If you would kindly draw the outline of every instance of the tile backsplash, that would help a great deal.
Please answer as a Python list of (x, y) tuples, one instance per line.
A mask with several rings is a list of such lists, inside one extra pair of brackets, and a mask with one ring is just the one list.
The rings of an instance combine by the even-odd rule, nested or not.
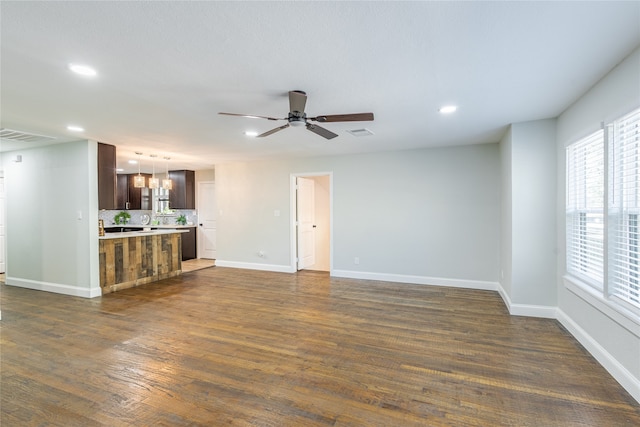
[[(176, 225), (176, 220), (178, 216), (185, 215), (187, 221), (187, 225), (197, 225), (197, 211), (193, 209), (178, 210), (176, 209), (172, 215), (154, 215), (151, 210), (125, 210), (132, 216), (127, 225), (142, 225), (141, 217), (146, 214), (152, 219), (149, 225), (153, 225), (153, 221), (157, 220), (159, 225)], [(115, 226), (114, 217), (123, 210), (99, 210), (99, 219), (103, 219), (105, 227)]]

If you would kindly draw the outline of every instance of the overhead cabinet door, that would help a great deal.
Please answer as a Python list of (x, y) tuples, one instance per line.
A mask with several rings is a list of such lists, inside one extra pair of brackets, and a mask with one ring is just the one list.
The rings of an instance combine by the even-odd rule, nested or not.
[(177, 171), (169, 171), (169, 177), (172, 181), (172, 188), (169, 192), (169, 207), (172, 209), (195, 209), (195, 172), (190, 170), (179, 170)]

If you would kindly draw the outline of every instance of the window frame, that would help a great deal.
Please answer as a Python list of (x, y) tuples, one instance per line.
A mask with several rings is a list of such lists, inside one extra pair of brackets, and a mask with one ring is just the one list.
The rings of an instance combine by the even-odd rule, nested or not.
[[(640, 220), (640, 193), (633, 196), (637, 198), (631, 208), (620, 202), (621, 192), (626, 189), (626, 182), (615, 175), (618, 165), (627, 161), (626, 157), (620, 158), (616, 127), (622, 121), (635, 114), (640, 114), (640, 107), (619, 117), (607, 124), (602, 124), (602, 129), (574, 141), (566, 146), (565, 151), (565, 273), (563, 277), (566, 288), (586, 301), (636, 335), (640, 337), (640, 305), (618, 296), (613, 275), (625, 263), (618, 255), (626, 253), (630, 261), (632, 252), (637, 264), (629, 263), (627, 269), (631, 270), (632, 264), (638, 267), (637, 273), (640, 277)], [(575, 166), (576, 146), (601, 132), (603, 137), (602, 152), (602, 167), (604, 171), (602, 186), (603, 240), (602, 264), (603, 268), (601, 282), (576, 270), (571, 262), (576, 257), (575, 232), (571, 227), (576, 224), (570, 216), (581, 210), (571, 205), (571, 180), (572, 166)], [(640, 177), (640, 154), (634, 159), (633, 179), (636, 193)], [(630, 219), (636, 215), (636, 229), (627, 219), (627, 215)], [(584, 194), (592, 189), (582, 188)], [(581, 211), (589, 212), (584, 206)], [(584, 178), (585, 186), (589, 179)], [(636, 239), (633, 244), (634, 235)]]

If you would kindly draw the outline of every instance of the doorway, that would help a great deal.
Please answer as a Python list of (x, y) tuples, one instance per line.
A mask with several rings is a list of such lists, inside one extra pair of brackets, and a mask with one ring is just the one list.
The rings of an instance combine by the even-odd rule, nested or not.
[(292, 250), (292, 264), (296, 270), (310, 270), (330, 272), (332, 267), (332, 251), (331, 247), (332, 237), (332, 173), (317, 173), (295, 174), (291, 175), (291, 196), (292, 240), (291, 244)]
[(197, 258), (212, 259), (216, 259), (217, 255), (216, 239), (217, 229), (217, 208), (215, 186), (215, 181), (202, 181), (198, 183), (198, 204), (197, 208), (198, 216), (197, 249)]

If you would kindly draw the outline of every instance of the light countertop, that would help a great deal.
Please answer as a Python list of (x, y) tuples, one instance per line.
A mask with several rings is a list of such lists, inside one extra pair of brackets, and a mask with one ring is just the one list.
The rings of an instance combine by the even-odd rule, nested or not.
[(192, 225), (188, 225), (168, 224), (161, 224), (159, 225), (147, 225), (143, 227), (160, 228), (172, 228), (176, 229), (185, 228), (192, 228), (197, 226), (193, 224)]
[(192, 228), (197, 226), (193, 224), (191, 225), (166, 224), (154, 225), (149, 224), (145, 225), (139, 224), (133, 224), (129, 223), (127, 224), (114, 224), (104, 225), (105, 228), (142, 228), (163, 229), (171, 229)]
[(141, 237), (153, 235), (158, 235), (178, 233), (187, 233), (190, 231), (185, 228), (189, 228), (189, 226), (177, 226), (170, 229), (167, 228), (147, 231), (140, 230), (140, 231), (119, 232), (111, 233), (107, 233), (103, 236), (99, 236), (99, 239), (113, 239), (118, 238)]

